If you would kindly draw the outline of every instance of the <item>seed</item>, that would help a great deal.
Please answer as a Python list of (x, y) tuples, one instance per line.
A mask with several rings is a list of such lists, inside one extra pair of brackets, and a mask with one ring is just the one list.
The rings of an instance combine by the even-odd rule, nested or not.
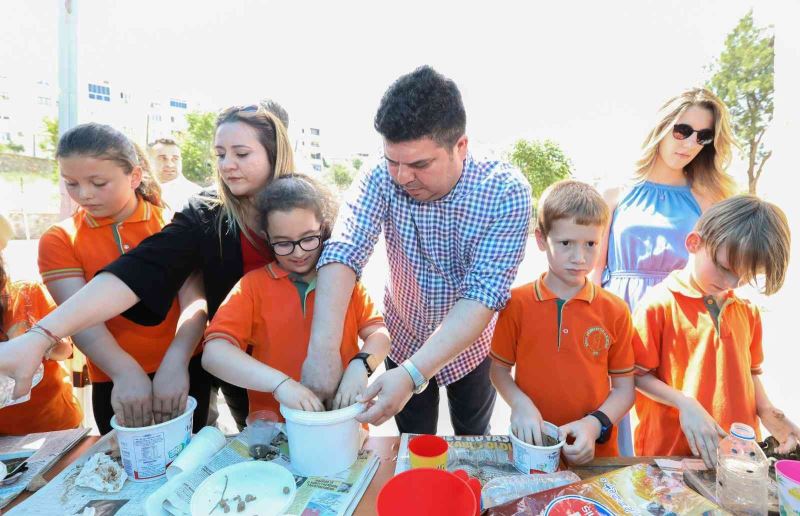
[(290, 488), (285, 486), (283, 489), (283, 494), (288, 495), (290, 492), (291, 491)]
[(250, 502), (255, 500), (256, 498), (256, 497), (250, 494), (247, 494), (245, 497), (245, 502)]

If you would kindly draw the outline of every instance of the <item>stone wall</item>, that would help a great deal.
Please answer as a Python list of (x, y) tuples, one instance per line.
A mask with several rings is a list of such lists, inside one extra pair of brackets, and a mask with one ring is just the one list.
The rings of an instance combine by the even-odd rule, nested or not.
[[(55, 213), (26, 213), (27, 221), (31, 239), (38, 239), (50, 226), (59, 221), (59, 214)], [(14, 239), (26, 239), (25, 226), (22, 213), (18, 212), (12, 212), (7, 215), (13, 226), (14, 230)]]
[(13, 154), (0, 154), (0, 174), (21, 172), (24, 173), (30, 173), (49, 176), (54, 171), (54, 160)]

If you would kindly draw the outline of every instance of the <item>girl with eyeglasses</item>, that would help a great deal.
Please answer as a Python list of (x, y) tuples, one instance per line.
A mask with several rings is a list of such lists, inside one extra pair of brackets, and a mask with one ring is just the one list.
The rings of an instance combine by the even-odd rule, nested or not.
[[(147, 238), (105, 267), (93, 279), (39, 323), (56, 337), (68, 336), (121, 314), (134, 323), (154, 326), (165, 318), (180, 287), (193, 272), (199, 271), (210, 319), (229, 291), (245, 273), (271, 263), (274, 258), (261, 229), (255, 199), (272, 180), (294, 171), (293, 153), (284, 122), (279, 117), (286, 114), (281, 108), (275, 115), (262, 104), (257, 106), (233, 107), (222, 112), (217, 119), (214, 140), (214, 151), (217, 157), (216, 186), (193, 197), (161, 231)], [(30, 379), (50, 342), (39, 334), (29, 333), (0, 345), (0, 372), (16, 378), (16, 394), (24, 394), (29, 389)], [(212, 378), (214, 389), (219, 386), (239, 428), (244, 428), (248, 409), (247, 392), (242, 389)]]
[[(715, 203), (735, 194), (736, 184), (726, 170), (730, 162), (733, 137), (727, 108), (719, 98), (707, 89), (696, 88), (688, 90), (666, 102), (659, 111), (656, 124), (645, 139), (632, 183), (605, 191), (604, 196), (612, 213), (611, 221), (601, 244), (602, 261), (595, 269), (591, 279), (627, 302), (632, 312), (648, 288), (659, 283), (672, 271), (684, 267), (689, 257), (683, 242), (703, 212)], [(619, 447), (622, 455), (633, 456), (630, 422), (626, 416), (619, 427)]]
[[(257, 206), (265, 233), (277, 261), (247, 273), (234, 287), (220, 307), (205, 334), (203, 366), (217, 377), (248, 389), (250, 411), (268, 410), (278, 414), (280, 405), (311, 411), (323, 411), (325, 407), (315, 394), (299, 382), (303, 363), (306, 358), (314, 310), (316, 266), (322, 250), (322, 244), (330, 235), (337, 207), (330, 192), (316, 181), (307, 176), (292, 174), (275, 179), (258, 197)], [(370, 365), (357, 359), (359, 337), (364, 341), (363, 351), (379, 364), (389, 352), (389, 335), (382, 318), (362, 285), (358, 282), (349, 301), (341, 340), (340, 355), (345, 372), (332, 405), (334, 409), (350, 405), (366, 388)]]

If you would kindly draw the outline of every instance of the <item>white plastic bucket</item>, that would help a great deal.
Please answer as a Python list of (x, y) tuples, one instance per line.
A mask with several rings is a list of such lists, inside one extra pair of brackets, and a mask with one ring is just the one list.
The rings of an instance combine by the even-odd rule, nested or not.
[[(514, 465), (521, 472), (526, 474), (542, 472), (547, 473), (552, 473), (557, 470), (559, 463), (561, 449), (565, 443), (563, 439), (555, 445), (551, 446), (537, 446), (528, 444), (516, 437), (509, 428), (509, 434), (512, 444), (512, 450)], [(548, 435), (557, 440), (559, 439), (559, 432), (558, 427), (551, 423), (547, 422), (543, 422), (542, 427), (542, 433)]]
[(176, 418), (159, 424), (138, 428), (130, 428), (119, 425), (114, 415), (111, 420), (110, 425), (116, 430), (123, 466), (130, 480), (135, 481), (147, 481), (164, 476), (167, 468), (190, 441), (192, 429), (192, 416), (197, 404), (195, 399), (189, 395), (184, 413)]
[(299, 474), (305, 476), (326, 476), (340, 472), (350, 467), (357, 458), (360, 445), (360, 425), (354, 418), (366, 409), (363, 404), (357, 403), (348, 407), (337, 410), (324, 412), (314, 412), (291, 409), (281, 405), (280, 410), (286, 421), (286, 430), (288, 439), (290, 459), (293, 468)]

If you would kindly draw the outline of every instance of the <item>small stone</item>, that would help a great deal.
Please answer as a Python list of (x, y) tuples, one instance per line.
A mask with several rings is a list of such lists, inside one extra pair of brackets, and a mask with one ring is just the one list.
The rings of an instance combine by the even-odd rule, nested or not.
[(285, 486), (283, 489), (283, 494), (288, 495), (291, 491), (291, 489), (290, 488)]

